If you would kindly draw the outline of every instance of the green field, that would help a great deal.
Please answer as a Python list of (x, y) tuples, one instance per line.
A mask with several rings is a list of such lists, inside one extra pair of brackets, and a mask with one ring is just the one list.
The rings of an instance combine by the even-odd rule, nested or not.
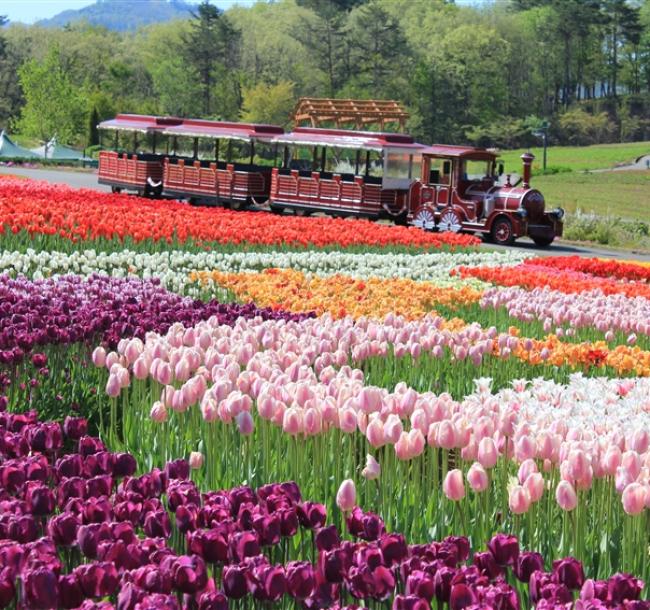
[[(634, 162), (636, 158), (646, 154), (650, 154), (650, 142), (638, 142), (614, 144), (607, 144), (579, 147), (549, 147), (547, 151), (547, 167), (565, 167), (575, 171), (610, 168), (622, 164)], [(522, 163), (520, 157), (525, 149), (502, 151), (501, 158), (504, 162), (507, 173), (521, 173)], [(534, 171), (542, 169), (543, 151), (542, 147), (535, 147), (531, 149), (536, 158), (533, 165)]]
[(593, 213), (600, 216), (615, 216), (629, 219), (650, 220), (650, 171), (617, 171), (613, 172), (584, 173), (576, 172), (534, 177), (531, 184), (543, 193), (549, 207), (561, 206), (570, 214), (575, 214), (578, 210), (584, 213)]

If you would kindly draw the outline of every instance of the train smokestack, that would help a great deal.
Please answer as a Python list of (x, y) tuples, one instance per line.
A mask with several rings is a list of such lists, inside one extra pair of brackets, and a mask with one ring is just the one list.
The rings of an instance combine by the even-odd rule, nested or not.
[(530, 188), (530, 183), (532, 168), (532, 163), (535, 157), (530, 151), (522, 154), (520, 158), (522, 159), (523, 165), (523, 188)]

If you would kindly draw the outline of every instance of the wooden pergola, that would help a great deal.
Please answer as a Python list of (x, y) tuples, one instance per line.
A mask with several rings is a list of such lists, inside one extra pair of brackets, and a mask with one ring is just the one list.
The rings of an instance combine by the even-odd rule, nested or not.
[(378, 125), (383, 132), (387, 123), (398, 123), (400, 132), (404, 130), (406, 120), (410, 117), (399, 102), (392, 100), (363, 100), (320, 98), (309, 98), (303, 97), (298, 100), (291, 117), (295, 125), (299, 126), (303, 121), (308, 121), (312, 127), (319, 127), (326, 123), (332, 123), (338, 128), (351, 125), (358, 130), (370, 125)]

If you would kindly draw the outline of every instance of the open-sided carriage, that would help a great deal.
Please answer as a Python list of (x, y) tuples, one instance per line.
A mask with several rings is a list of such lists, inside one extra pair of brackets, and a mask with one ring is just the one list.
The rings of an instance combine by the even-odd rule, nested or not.
[(124, 190), (133, 191), (140, 195), (158, 195), (162, 193), (163, 175), (163, 161), (165, 152), (163, 135), (167, 127), (180, 124), (183, 119), (142, 115), (120, 114), (113, 119), (101, 122), (98, 126), (102, 135), (109, 131), (111, 142), (106, 142), (104, 137), (104, 145), (109, 145), (111, 149), (101, 151), (99, 155), (98, 180), (100, 184), (109, 185), (115, 193)]

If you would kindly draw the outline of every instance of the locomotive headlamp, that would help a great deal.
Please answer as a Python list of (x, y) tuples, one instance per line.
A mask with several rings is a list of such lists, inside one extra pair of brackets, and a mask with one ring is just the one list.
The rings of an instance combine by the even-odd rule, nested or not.
[(558, 221), (563, 219), (565, 212), (563, 208), (559, 207), (550, 212), (552, 213), (550, 214), (556, 217)]
[(525, 219), (528, 215), (528, 213), (526, 209), (522, 208), (518, 208), (516, 211), (516, 214), (523, 219)]

